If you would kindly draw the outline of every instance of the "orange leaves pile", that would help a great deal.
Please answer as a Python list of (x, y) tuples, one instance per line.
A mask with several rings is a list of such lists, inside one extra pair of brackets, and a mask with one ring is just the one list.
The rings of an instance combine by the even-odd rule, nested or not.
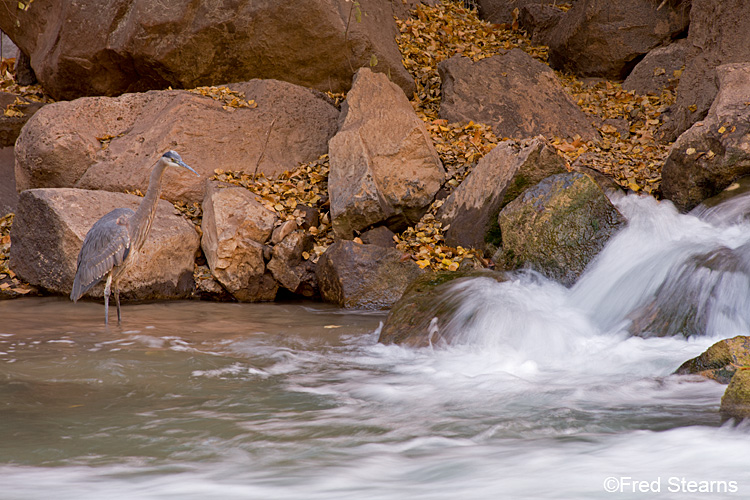
[(409, 256), (422, 268), (429, 268), (433, 270), (442, 270), (457, 271), (465, 262), (470, 263), (471, 267), (483, 267), (484, 263), (476, 251), (459, 247), (455, 248), (444, 245), (444, 240), (442, 223), (436, 220), (433, 214), (443, 201), (435, 203), (424, 217), (413, 227), (408, 229), (396, 237), (397, 249)]
[(13, 271), (9, 269), (8, 264), (11, 243), (10, 232), (14, 216), (12, 213), (0, 218), (0, 297), (16, 297), (20, 295), (25, 295), (36, 290), (29, 285), (23, 283), (18, 279)]
[(189, 92), (204, 96), (218, 101), (222, 103), (225, 110), (232, 111), (237, 108), (254, 108), (258, 106), (253, 100), (247, 101), (243, 92), (234, 91), (224, 86), (217, 87), (213, 86), (204, 86), (189, 90)]
[(661, 115), (674, 100), (674, 93), (666, 89), (659, 95), (638, 95), (631, 91), (625, 91), (617, 82), (601, 81), (593, 85), (587, 85), (571, 76), (560, 76), (562, 83), (585, 113), (605, 119), (599, 129), (603, 137), (598, 143), (589, 142), (572, 144), (555, 139), (556, 147), (572, 162), (584, 153), (588, 153), (585, 164), (611, 177), (624, 188), (657, 195), (661, 179), (661, 168), (668, 153), (669, 146), (656, 141), (655, 136), (661, 123)]
[(447, 173), (447, 180), (446, 187), (451, 190), (459, 185), (470, 171), (469, 167), (490, 151), (498, 142), (498, 138), (494, 134), (490, 126), (471, 122), (467, 124), (449, 123), (445, 120), (437, 119), (426, 124), (428, 132), (431, 134), (435, 148), (438, 153)]

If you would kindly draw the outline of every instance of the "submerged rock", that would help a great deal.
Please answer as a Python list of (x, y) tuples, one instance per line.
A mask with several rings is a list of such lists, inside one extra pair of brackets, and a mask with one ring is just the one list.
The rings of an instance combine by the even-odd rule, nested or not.
[(586, 266), (604, 247), (607, 242), (626, 222), (624, 218), (608, 199), (601, 187), (588, 176), (579, 172), (556, 174), (547, 178), (512, 201), (499, 213), (498, 222), (502, 236), (502, 249), (495, 255), (495, 260), (506, 269), (528, 267), (566, 286), (572, 285), (583, 272)]
[(381, 330), (379, 342), (387, 344), (398, 344), (416, 347), (423, 347), (448, 342), (442, 337), (446, 326), (459, 304), (451, 292), (456, 284), (466, 280), (481, 277), (491, 278), (499, 282), (505, 281), (507, 276), (503, 273), (487, 270), (464, 272), (429, 272), (415, 279), (407, 288), (400, 300), (393, 305)]
[[(141, 197), (120, 193), (62, 188), (28, 190), (21, 193), (11, 235), (12, 239), (10, 265), (19, 277), (25, 281), (53, 293), (66, 295), (70, 293), (76, 271), (77, 257), (87, 232), (97, 220), (113, 209), (123, 207), (135, 210), (141, 202)], [(199, 238), (193, 225), (180, 216), (170, 203), (160, 200), (151, 231), (133, 265), (120, 281), (121, 297), (126, 300), (172, 299), (189, 297), (194, 287), (193, 272), (195, 255), (199, 247)], [(100, 283), (89, 292), (88, 296), (102, 296), (104, 284)]]
[(727, 385), (736, 373), (739, 367), (750, 367), (750, 336), (737, 336), (736, 337), (722, 340), (714, 344), (698, 357), (691, 359), (682, 364), (674, 373), (679, 375), (697, 374)]

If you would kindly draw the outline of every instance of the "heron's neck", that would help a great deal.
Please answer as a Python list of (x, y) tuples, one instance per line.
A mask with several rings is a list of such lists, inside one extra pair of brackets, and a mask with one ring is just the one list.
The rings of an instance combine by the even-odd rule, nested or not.
[(144, 243), (153, 222), (161, 191), (161, 182), (163, 173), (167, 165), (160, 160), (152, 169), (149, 183), (147, 191), (136, 212), (131, 220), (130, 226), (132, 231), (131, 238), (137, 251)]

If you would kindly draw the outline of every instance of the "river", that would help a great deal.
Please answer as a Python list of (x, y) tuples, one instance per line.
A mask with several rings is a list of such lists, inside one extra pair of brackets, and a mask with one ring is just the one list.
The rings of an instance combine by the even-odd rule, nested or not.
[(473, 319), (455, 332), (451, 345), (415, 349), (377, 343), (383, 313), (341, 310), (319, 303), (239, 304), (188, 301), (123, 305), (123, 326), (103, 327), (103, 306), (95, 302), (72, 303), (62, 298), (29, 298), (0, 302), (0, 499), (455, 499), (748, 498), (750, 494), (750, 426), (722, 421), (718, 409), (724, 386), (712, 381), (671, 374), (684, 361), (699, 354), (718, 339), (746, 332), (749, 312), (741, 308), (749, 293), (737, 269), (713, 271), (701, 299), (705, 310), (692, 316), (701, 334), (643, 338), (628, 333), (633, 312), (655, 297), (658, 305), (695, 285), (696, 254), (740, 251), (750, 239), (750, 226), (740, 218), (729, 222), (678, 214), (667, 204), (631, 195), (617, 203), (630, 222), (571, 290), (529, 273), (520, 273), (506, 284), (478, 278), (455, 293), (462, 306), (457, 313)]

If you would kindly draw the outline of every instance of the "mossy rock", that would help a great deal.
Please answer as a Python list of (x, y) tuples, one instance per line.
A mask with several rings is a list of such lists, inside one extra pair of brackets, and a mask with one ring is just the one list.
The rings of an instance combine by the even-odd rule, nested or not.
[(586, 174), (579, 172), (572, 172), (550, 176), (509, 203), (499, 214), (498, 223), (502, 236), (502, 248), (495, 256), (496, 262), (505, 269), (531, 268), (566, 286), (572, 285), (583, 272), (586, 266), (603, 248), (609, 240), (627, 222), (609, 200), (600, 186)]
[(720, 411), (725, 418), (733, 418), (742, 419), (750, 417), (750, 369), (738, 369), (732, 378), (722, 398), (721, 402)]
[(461, 281), (483, 277), (502, 282), (507, 279), (504, 273), (487, 270), (471, 270), (452, 272), (447, 271), (426, 273), (413, 281), (407, 288), (402, 297), (391, 309), (380, 334), (379, 342), (387, 344), (400, 344), (418, 347), (423, 347), (443, 342), (440, 332), (452, 317), (459, 303), (450, 292), (453, 286)]
[(691, 359), (682, 364), (675, 372), (676, 375), (696, 374), (728, 385), (737, 372), (737, 367), (750, 367), (750, 336), (737, 336), (736, 337), (722, 340), (714, 344), (698, 357)]

